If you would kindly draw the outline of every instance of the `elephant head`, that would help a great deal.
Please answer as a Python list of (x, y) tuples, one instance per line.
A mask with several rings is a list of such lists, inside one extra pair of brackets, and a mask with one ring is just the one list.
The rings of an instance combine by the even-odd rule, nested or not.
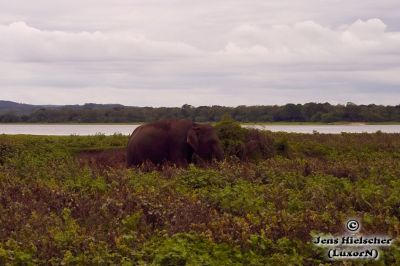
[(187, 143), (192, 147), (193, 151), (203, 159), (210, 161), (214, 158), (219, 161), (223, 160), (223, 151), (221, 147), (219, 139), (214, 129), (211, 125), (205, 124), (195, 124), (188, 130), (187, 137)]

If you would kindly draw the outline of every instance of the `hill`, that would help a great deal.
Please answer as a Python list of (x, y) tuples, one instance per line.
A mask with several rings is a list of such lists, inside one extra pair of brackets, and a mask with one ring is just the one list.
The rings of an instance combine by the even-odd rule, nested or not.
[(19, 114), (29, 114), (35, 111), (42, 109), (58, 109), (62, 108), (85, 109), (101, 109), (108, 108), (123, 107), (123, 105), (117, 104), (104, 104), (86, 103), (82, 105), (36, 105), (21, 103), (10, 101), (0, 100), (0, 114), (10, 113)]
[(28, 113), (40, 108), (42, 107), (28, 104), (18, 103), (10, 101), (6, 101), (0, 100), (0, 113), (12, 112), (19, 113)]

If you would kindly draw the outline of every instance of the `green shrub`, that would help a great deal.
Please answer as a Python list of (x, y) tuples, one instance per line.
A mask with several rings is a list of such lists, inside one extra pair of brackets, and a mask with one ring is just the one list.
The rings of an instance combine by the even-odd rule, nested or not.
[(240, 123), (236, 122), (232, 120), (225, 120), (216, 124), (215, 128), (221, 143), (225, 156), (235, 156), (241, 159), (244, 155), (244, 145), (246, 134), (246, 129), (241, 127)]
[(264, 189), (262, 186), (256, 185), (256, 186), (248, 182), (244, 181), (240, 181), (234, 184), (226, 186), (221, 189), (213, 189), (207, 194), (211, 201), (221, 207), (225, 211), (240, 215), (244, 215), (248, 213), (257, 213), (261, 211), (264, 206), (264, 202), (263, 195)]
[(5, 144), (0, 165), (0, 265), (247, 265), (332, 265), (325, 258), (323, 250), (310, 244), (312, 234), (342, 233), (344, 223), (348, 217), (359, 217), (362, 223), (362, 233), (386, 235), (398, 240), (391, 247), (384, 249), (379, 261), (355, 263), (362, 265), (400, 265), (399, 243), (400, 171), (400, 134), (295, 134), (252, 131), (234, 126), (233, 138), (242, 142), (245, 151), (250, 139), (275, 147), (271, 150), (259, 149), (245, 164), (235, 157), (204, 169), (192, 165), (184, 169), (166, 167), (152, 172), (91, 164), (81, 161), (79, 149), (100, 150), (126, 146), (127, 136), (94, 136), (82, 137), (12, 136), (0, 135), (0, 143)]
[(247, 129), (243, 127), (237, 122), (231, 119), (226, 119), (216, 124), (216, 130), (226, 157), (230, 157), (234, 156), (244, 161), (252, 160), (253, 161), (273, 157), (275, 154), (274, 140), (265, 132), (254, 129)]
[(177, 234), (169, 238), (163, 239), (159, 239), (157, 238), (148, 243), (145, 249), (148, 252), (144, 263), (151, 263), (152, 265), (169, 266), (175, 266), (220, 265), (243, 265), (241, 262), (241, 253), (239, 249), (230, 246), (226, 244), (217, 244), (203, 237), (193, 234), (183, 233), (181, 234)]

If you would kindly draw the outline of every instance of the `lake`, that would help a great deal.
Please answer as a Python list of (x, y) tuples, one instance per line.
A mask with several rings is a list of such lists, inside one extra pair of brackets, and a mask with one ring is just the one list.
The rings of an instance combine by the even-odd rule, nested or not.
[[(120, 133), (124, 135), (129, 135), (140, 124), (57, 124), (0, 124), (0, 134), (20, 134), (43, 135), (91, 135), (100, 134), (111, 135), (116, 133)], [(244, 127), (262, 129), (262, 130), (279, 131), (301, 133), (312, 133), (316, 131), (322, 133), (340, 134), (341, 132), (354, 133), (364, 133), (362, 132), (373, 133), (380, 131), (386, 133), (400, 133), (400, 125), (375, 125), (353, 124), (347, 125), (244, 125)]]

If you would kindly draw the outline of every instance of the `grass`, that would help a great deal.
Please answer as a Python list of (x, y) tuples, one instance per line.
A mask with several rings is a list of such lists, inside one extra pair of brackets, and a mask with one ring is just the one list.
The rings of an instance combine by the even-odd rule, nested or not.
[[(204, 168), (192, 165), (186, 169), (164, 167), (162, 171), (144, 171), (140, 169), (126, 169), (121, 162), (128, 137), (123, 135), (69, 136), (64, 137), (44, 136), (23, 136), (0, 135), (0, 265), (400, 265), (399, 237), (400, 233), (400, 134), (301, 134), (268, 132), (274, 151), (254, 159), (242, 161), (235, 157), (229, 157), (223, 162)], [(358, 217), (362, 224), (361, 234), (370, 235), (387, 235), (398, 240), (391, 247), (386, 248), (378, 261), (326, 261), (325, 250), (311, 244), (312, 236), (318, 234), (343, 234), (344, 222), (350, 217)], [(227, 145), (227, 153), (236, 151)], [(238, 144), (227, 140), (228, 145)]]
[(327, 123), (321, 122), (253, 122), (255, 123), (250, 122), (246, 123), (241, 123), (244, 125), (266, 125), (264, 126), (273, 125), (307, 125), (357, 125), (400, 125), (400, 122), (352, 122), (340, 121), (338, 122)]
[(64, 122), (57, 122), (55, 123), (51, 122), (47, 123), (43, 122), (12, 122), (8, 123), (0, 123), (1, 126), (1, 124), (6, 125), (139, 125), (145, 123), (143, 122), (119, 122), (121, 123), (115, 122), (111, 123), (103, 122), (84, 123), (70, 122), (72, 123)]

